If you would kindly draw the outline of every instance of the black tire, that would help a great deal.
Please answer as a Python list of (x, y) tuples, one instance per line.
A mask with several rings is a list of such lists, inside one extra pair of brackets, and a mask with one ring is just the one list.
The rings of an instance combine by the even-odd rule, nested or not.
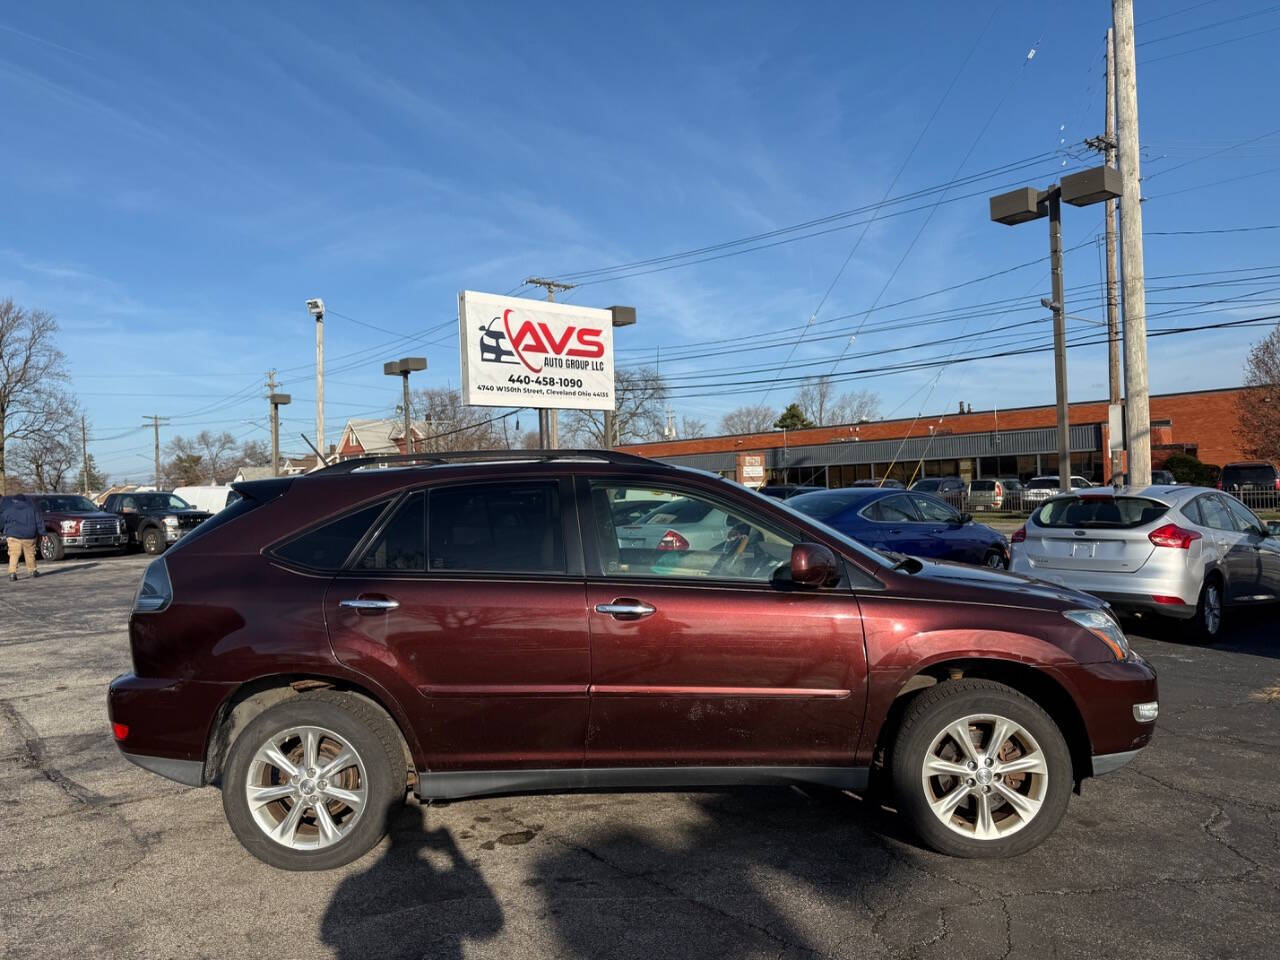
[[(1204, 582), (1197, 600), (1197, 605), (1194, 617), (1185, 623), (1185, 633), (1192, 642), (1210, 645), (1221, 639), (1226, 612), (1225, 599), (1225, 592), (1222, 579), (1217, 573), (1211, 573)], [(1213, 615), (1215, 604), (1214, 595), (1216, 591), (1216, 616)]]
[(1008, 569), (1005, 555), (1000, 551), (996, 550), (989, 550), (985, 555), (983, 559), (983, 566), (994, 569)]
[[(898, 807), (924, 842), (938, 851), (955, 857), (996, 859), (1017, 856), (1035, 847), (1055, 830), (1066, 810), (1074, 780), (1071, 755), (1061, 731), (1047, 713), (1029, 698), (1006, 685), (983, 679), (961, 679), (941, 683), (918, 694), (905, 711), (893, 750), (893, 781)], [(1038, 744), (1047, 766), (1047, 783), (1037, 811), (1022, 827), (1008, 835), (986, 840), (966, 836), (942, 822), (930, 807), (923, 778), (925, 756), (934, 740), (953, 722), (978, 714), (991, 714), (1008, 719), (1028, 732)]]
[(156, 556), (162, 554), (166, 548), (166, 541), (165, 532), (157, 527), (148, 527), (141, 533), (141, 542), (143, 550), (149, 555)]
[[(258, 859), (277, 868), (299, 871), (332, 869), (354, 861), (365, 854), (385, 835), (391, 813), (405, 801), (407, 772), (398, 733), (378, 709), (357, 696), (325, 691), (301, 694), (269, 708), (249, 723), (237, 737), (228, 754), (221, 777), (224, 812), (230, 827), (245, 848)], [(360, 757), (367, 777), (365, 805), (346, 836), (331, 845), (313, 851), (289, 848), (269, 838), (254, 818), (245, 794), (254, 754), (270, 737), (292, 727), (313, 725), (326, 728), (347, 741)]]
[(58, 534), (46, 533), (39, 538), (37, 551), (40, 559), (52, 562), (61, 561), (65, 556), (65, 547)]

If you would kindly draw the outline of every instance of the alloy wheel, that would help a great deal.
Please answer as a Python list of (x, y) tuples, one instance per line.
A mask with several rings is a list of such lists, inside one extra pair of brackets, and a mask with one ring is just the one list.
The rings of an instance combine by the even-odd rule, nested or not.
[(1026, 728), (1004, 717), (992, 714), (963, 716), (937, 733), (925, 755), (921, 772), (923, 789), (931, 811), (947, 828), (969, 839), (997, 840), (1021, 830), (1037, 816), (1048, 791), (1048, 761), (1039, 744)]
[(333, 731), (317, 726), (301, 726), (284, 729), (261, 744), (250, 763), (244, 789), (249, 810), (257, 826), (273, 841), (294, 850), (318, 850), (342, 841), (356, 825), (368, 801), (368, 782), (364, 764), (354, 747)]
[(1205, 632), (1210, 636), (1216, 636), (1220, 628), (1222, 619), (1222, 606), (1221, 591), (1216, 581), (1210, 581), (1205, 587), (1203, 616)]

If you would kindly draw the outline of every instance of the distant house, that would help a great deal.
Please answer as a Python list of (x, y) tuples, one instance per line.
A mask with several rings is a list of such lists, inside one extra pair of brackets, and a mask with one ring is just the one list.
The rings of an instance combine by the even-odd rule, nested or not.
[[(280, 464), (280, 476), (294, 476), (315, 468), (315, 458), (287, 457), (282, 457)], [(272, 478), (274, 476), (271, 465), (265, 466), (241, 466), (230, 482), (235, 483)]]
[[(350, 419), (345, 426), (337, 450), (337, 455), (340, 460), (372, 455), (412, 452), (405, 445), (403, 423), (401, 419), (388, 418), (384, 419)], [(427, 421), (413, 421), (410, 426), (413, 450), (420, 449), (420, 445), (427, 436)]]

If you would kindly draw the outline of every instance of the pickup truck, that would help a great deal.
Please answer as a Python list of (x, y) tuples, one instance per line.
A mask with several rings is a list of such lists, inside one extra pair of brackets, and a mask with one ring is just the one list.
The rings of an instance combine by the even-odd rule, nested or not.
[(148, 555), (160, 555), (169, 546), (212, 515), (208, 512), (195, 509), (183, 499), (171, 493), (162, 492), (113, 493), (103, 502), (103, 510), (120, 516), (125, 524), (129, 544), (140, 546)]
[(101, 510), (87, 497), (68, 494), (34, 494), (29, 496), (44, 517), (45, 529), (38, 542), (40, 558), (50, 561), (62, 560), (68, 554), (101, 550), (122, 550), (128, 543), (125, 521), (113, 514)]

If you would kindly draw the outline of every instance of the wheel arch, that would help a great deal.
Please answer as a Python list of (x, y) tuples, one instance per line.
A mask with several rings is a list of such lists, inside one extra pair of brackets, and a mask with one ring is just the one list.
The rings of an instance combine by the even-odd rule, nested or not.
[(1076, 783), (1092, 775), (1092, 744), (1083, 717), (1072, 695), (1060, 681), (1044, 670), (1014, 661), (995, 658), (958, 658), (929, 664), (904, 681), (891, 704), (884, 722), (877, 735), (873, 755), (875, 768), (887, 771), (891, 763), (890, 753), (905, 711), (916, 694), (937, 684), (963, 678), (992, 680), (1006, 685), (1029, 697), (1043, 709), (1057, 725), (1066, 741), (1072, 758), (1073, 776)]
[(222, 769), (231, 747), (239, 733), (255, 718), (271, 707), (308, 691), (324, 689), (359, 697), (379, 711), (396, 732), (404, 757), (407, 775), (416, 776), (416, 739), (411, 740), (413, 733), (397, 704), (384, 694), (375, 691), (368, 685), (346, 678), (307, 673), (263, 676), (243, 683), (224, 699), (211, 722), (205, 750), (204, 769), (204, 783), (220, 786)]

